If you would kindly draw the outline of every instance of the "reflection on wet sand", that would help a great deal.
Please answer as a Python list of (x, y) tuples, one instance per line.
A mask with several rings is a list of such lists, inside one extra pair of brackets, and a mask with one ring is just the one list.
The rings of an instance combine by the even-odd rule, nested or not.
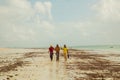
[(49, 76), (50, 80), (53, 80), (54, 76), (54, 75), (53, 72), (54, 74), (53, 69), (54, 71), (53, 67), (53, 64), (52, 61), (49, 67)]
[[(67, 62), (63, 63), (65, 62), (51, 62), (50, 66), (49, 67), (49, 80), (67, 80), (67, 73), (66, 68)], [(63, 67), (63, 65), (64, 65), (64, 66)]]
[(49, 78), (48, 76), (49, 80), (59, 80), (59, 75), (58, 77), (59, 73), (59, 63), (57, 62), (51, 62), (49, 68)]
[(69, 80), (68, 79), (67, 76), (68, 78), (67, 73), (67, 68), (66, 70), (67, 65), (67, 61), (65, 61), (64, 64), (63, 68), (64, 70), (64, 76), (65, 80)]
[(60, 80), (59, 74), (60, 76), (59, 72), (60, 68), (59, 61), (58, 62), (54, 62), (56, 63), (55, 67), (56, 79), (56, 80)]

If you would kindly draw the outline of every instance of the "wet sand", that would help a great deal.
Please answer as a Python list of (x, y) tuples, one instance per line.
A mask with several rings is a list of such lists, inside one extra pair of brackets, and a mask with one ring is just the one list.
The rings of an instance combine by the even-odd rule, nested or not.
[(119, 53), (115, 54), (110, 52), (105, 52), (99, 51), (98, 50), (99, 54), (97, 52), (93, 51), (84, 50), (80, 50), (70, 49), (69, 51), (70, 57), (66, 62), (64, 59), (61, 51), (60, 57), (60, 61), (57, 62), (55, 59), (56, 59), (56, 56), (54, 54), (54, 58), (52, 62), (50, 61), (48, 51), (47, 53), (47, 49), (36, 49), (32, 50), (27, 50), (31, 52), (26, 52), (19, 53), (7, 54), (0, 56), (0, 80), (120, 80), (120, 55)]

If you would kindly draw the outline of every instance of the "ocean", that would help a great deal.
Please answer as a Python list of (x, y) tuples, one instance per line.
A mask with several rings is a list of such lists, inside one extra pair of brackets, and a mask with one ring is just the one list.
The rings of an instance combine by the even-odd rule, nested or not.
[(95, 45), (91, 46), (76, 46), (72, 47), (73, 49), (86, 50), (109, 50), (120, 51), (120, 45)]

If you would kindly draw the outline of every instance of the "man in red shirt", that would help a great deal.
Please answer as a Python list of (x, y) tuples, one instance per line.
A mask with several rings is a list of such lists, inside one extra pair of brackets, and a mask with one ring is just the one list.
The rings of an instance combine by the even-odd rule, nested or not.
[(53, 59), (53, 55), (54, 47), (53, 49), (52, 44), (49, 48), (50, 56), (51, 62)]

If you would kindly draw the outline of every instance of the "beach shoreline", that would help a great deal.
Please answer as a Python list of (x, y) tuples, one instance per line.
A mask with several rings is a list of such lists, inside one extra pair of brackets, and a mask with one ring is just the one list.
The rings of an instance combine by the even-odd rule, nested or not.
[(51, 63), (49, 56), (48, 49), (12, 49), (6, 48), (8, 49), (2, 48), (0, 48), (0, 80), (46, 80), (46, 76), (49, 80), (93, 80), (91, 79), (98, 80), (102, 79), (105, 80), (119, 80), (120, 78), (120, 74), (119, 76), (120, 70), (119, 71), (120, 63), (120, 54), (119, 52), (103, 51), (85, 50), (83, 50), (69, 49), (70, 59), (66, 62), (63, 57), (62, 54), (62, 50), (60, 53), (60, 61), (58, 62), (56, 62), (55, 57), (56, 59), (55, 54), (53, 60)]

